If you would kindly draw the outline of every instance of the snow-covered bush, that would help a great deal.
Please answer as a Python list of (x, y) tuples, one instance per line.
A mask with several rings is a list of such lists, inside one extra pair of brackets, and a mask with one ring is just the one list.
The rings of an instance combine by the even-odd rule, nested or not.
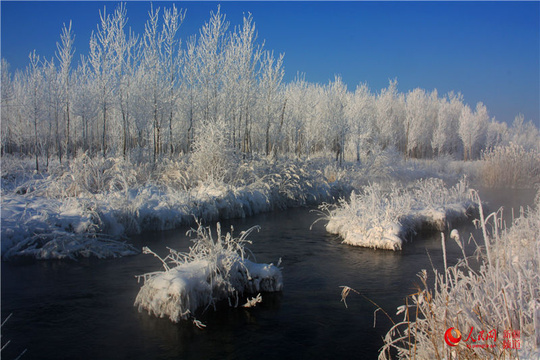
[(383, 150), (379, 146), (375, 146), (361, 153), (361, 161), (362, 167), (366, 176), (367, 177), (372, 180), (387, 180), (391, 178), (397, 166), (401, 160), (401, 156), (395, 148), (391, 147)]
[[(513, 358), (537, 359), (540, 354), (540, 214), (538, 198), (535, 209), (522, 214), (509, 229), (503, 227), (501, 211), (484, 217), (480, 200), (476, 197), (480, 208), (480, 219), (478, 223), (482, 230), (484, 244), (477, 244), (477, 264), (467, 257), (464, 250), (462, 259), (454, 266), (447, 266), (441, 271), (433, 269), (434, 282), (432, 286), (426, 269), (419, 273), (420, 284), (417, 292), (408, 296), (405, 304), (399, 307), (397, 314), (403, 314), (403, 319), (395, 324), (386, 334), (379, 358), (388, 360), (395, 353), (399, 359), (488, 359)], [(444, 340), (445, 333), (451, 328), (457, 329), (462, 334), (453, 342), (456, 346), (449, 346)], [(505, 331), (520, 334), (517, 345), (504, 337)], [(463, 250), (464, 244), (455, 230), (452, 237)], [(445, 253), (445, 241), (443, 236), (443, 257)], [(490, 339), (486, 339), (488, 334), (494, 335)], [(482, 330), (485, 338), (480, 339)], [(469, 333), (474, 340), (468, 339)]]
[(39, 177), (35, 176), (19, 184), (14, 191), (19, 194), (29, 194), (54, 198), (63, 198), (85, 196), (111, 191), (124, 191), (135, 186), (146, 179), (144, 175), (149, 173), (145, 165), (138, 166), (124, 159), (111, 157), (105, 158), (99, 155), (91, 157), (86, 152), (63, 165), (56, 163), (50, 166), (48, 173), (44, 172)]
[(535, 184), (540, 184), (540, 152), (533, 150), (526, 150), (518, 144), (511, 143), (507, 146), (500, 146), (496, 147), (490, 151), (483, 153), (482, 158), (481, 179), (484, 185), (491, 187), (532, 188), (534, 188)]
[[(273, 176), (272, 182), (275, 184), (274, 188), (278, 190), (279, 196), (283, 198), (286, 202), (299, 205), (308, 203), (310, 200), (315, 202), (323, 195), (328, 185), (323, 181), (319, 181), (322, 177), (319, 171), (315, 169), (311, 169), (305, 164), (299, 164), (291, 161), (280, 164), (276, 172)], [(323, 186), (323, 192), (317, 188)]]
[[(85, 244), (104, 245), (92, 239), (112, 240), (146, 231), (168, 230), (192, 224), (194, 217), (207, 221), (244, 217), (277, 209), (320, 203), (343, 194), (341, 184), (328, 184), (317, 165), (308, 161), (284, 159), (276, 163), (265, 158), (255, 158), (238, 164), (237, 168), (231, 168), (229, 183), (208, 178), (204, 182), (189, 174), (191, 165), (185, 160), (164, 161), (152, 168), (147, 164), (132, 163), (129, 159), (97, 157), (93, 159), (84, 154), (61, 166), (56, 164), (49, 173), (43, 172), (24, 178), (15, 175), (8, 185), (2, 184), (1, 208), (2, 212), (2, 249), (4, 256), (29, 255), (41, 258), (57, 256), (45, 256), (40, 252), (59, 230), (63, 233), (62, 248), (67, 244), (66, 239), (85, 239)], [(79, 256), (79, 247), (69, 245), (71, 256)], [(28, 161), (16, 161), (9, 169), (28, 165)], [(123, 251), (117, 251), (114, 256), (119, 256)]]
[(101, 231), (106, 226), (95, 203), (73, 198), (69, 199), (50, 199), (33, 197), (27, 198), (20, 196), (3, 196), (2, 201), (1, 217), (2, 253), (2, 259), (24, 256), (39, 259), (73, 259), (79, 257), (95, 257), (99, 258), (116, 257), (136, 254), (137, 252), (132, 246), (121, 241), (117, 238)]
[(447, 228), (449, 222), (469, 217), (471, 210), (468, 185), (464, 179), (453, 187), (449, 189), (441, 179), (427, 179), (415, 182), (412, 188), (407, 190), (395, 185), (390, 186), (390, 190), (385, 189), (381, 184), (374, 184), (364, 187), (362, 193), (358, 194), (353, 192), (348, 200), (341, 198), (336, 206), (326, 204), (320, 205), (323, 215), (322, 219), (328, 220), (326, 227), (327, 231), (342, 236), (344, 243), (352, 245), (393, 250), (401, 250), (404, 238), (408, 235), (421, 228), (426, 227), (433, 228), (441, 231)]
[(176, 191), (186, 191), (194, 185), (192, 179), (187, 162), (180, 160), (170, 160), (164, 159), (159, 165), (156, 173), (156, 182), (159, 184)]
[(343, 198), (339, 200), (337, 209), (327, 204), (320, 205), (321, 210), (327, 214), (323, 218), (329, 220), (326, 226), (327, 231), (334, 234), (338, 234), (343, 238), (343, 242), (347, 244), (375, 248), (397, 250), (401, 249), (402, 239), (402, 225), (399, 220), (403, 215), (410, 213), (414, 201), (410, 195), (395, 187), (389, 192), (383, 189), (381, 184), (373, 184), (363, 188), (363, 193), (352, 193), (349, 201)]
[(272, 292), (281, 291), (283, 286), (281, 271), (279, 267), (272, 264), (259, 264), (248, 259), (253, 256), (245, 246), (251, 242), (247, 238), (250, 233), (259, 227), (254, 227), (241, 233), (239, 238), (233, 238), (232, 232), (222, 236), (220, 224), (218, 222), (215, 240), (209, 227), (204, 227), (199, 224), (198, 230), (192, 230), (198, 237), (188, 253), (181, 253), (171, 249), (169, 254), (163, 259), (147, 248), (143, 249), (145, 253), (153, 254), (161, 260), (164, 270), (140, 275), (139, 279), (144, 279), (144, 283), (136, 297), (134, 305), (138, 307), (139, 311), (146, 310), (151, 314), (160, 317), (167, 317), (174, 322), (189, 319), (193, 319), (197, 310), (211, 306), (215, 306), (218, 301), (228, 299), (231, 306), (237, 306), (241, 296), (245, 294), (254, 294), (260, 292)]
[(93, 194), (101, 193), (105, 191), (126, 190), (137, 183), (137, 174), (132, 165), (120, 158), (104, 158), (101, 156), (90, 157), (85, 153), (69, 162), (69, 170), (63, 175), (66, 179), (69, 185), (66, 190), (69, 196), (76, 196), (81, 193), (87, 192)]
[(216, 121), (207, 121), (195, 135), (193, 146), (193, 151), (190, 158), (190, 172), (192, 177), (202, 181), (218, 182), (229, 181), (238, 163), (234, 150), (230, 145), (227, 129), (224, 122)]

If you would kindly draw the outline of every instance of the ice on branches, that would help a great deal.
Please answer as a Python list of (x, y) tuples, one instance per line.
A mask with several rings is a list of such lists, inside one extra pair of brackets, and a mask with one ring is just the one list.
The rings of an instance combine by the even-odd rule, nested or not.
[(365, 247), (395, 250), (401, 250), (404, 238), (409, 234), (422, 228), (428, 227), (441, 231), (452, 227), (448, 226), (453, 222), (465, 219), (473, 213), (475, 206), (470, 197), (470, 191), (464, 179), (450, 189), (439, 179), (432, 178), (417, 181), (411, 189), (402, 189), (394, 186), (390, 191), (385, 190), (380, 184), (375, 184), (364, 187), (362, 194), (352, 193), (349, 201), (341, 198), (336, 208), (324, 203), (320, 208), (323, 213), (323, 218), (328, 220), (326, 227), (328, 232), (341, 235), (345, 244)]
[[(241, 233), (239, 238), (234, 238), (232, 232), (223, 235), (218, 222), (215, 239), (210, 228), (199, 225), (197, 230), (191, 230), (197, 237), (188, 253), (182, 253), (172, 249), (165, 258), (161, 258), (146, 247), (142, 252), (155, 255), (162, 263), (164, 270), (138, 276), (139, 280), (143, 279), (144, 283), (137, 296), (134, 304), (141, 311), (145, 310), (158, 317), (167, 317), (174, 322), (191, 319), (197, 310), (215, 306), (218, 301), (229, 299), (229, 305), (238, 304), (239, 298), (243, 294), (256, 294), (260, 292), (276, 292), (282, 290), (283, 284), (281, 271), (279, 267), (272, 264), (259, 264), (248, 259), (253, 256), (245, 246), (251, 242), (247, 238), (250, 233), (260, 228), (253, 227)], [(252, 306), (262, 301), (260, 294), (247, 302)]]

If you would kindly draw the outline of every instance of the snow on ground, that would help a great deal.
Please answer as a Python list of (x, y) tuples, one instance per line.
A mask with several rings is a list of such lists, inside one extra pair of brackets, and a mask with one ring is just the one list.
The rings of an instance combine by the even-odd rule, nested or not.
[[(197, 219), (208, 221), (249, 216), (264, 212), (309, 204), (318, 204), (332, 199), (334, 194), (342, 194), (342, 185), (340, 181), (328, 182), (320, 171), (306, 163), (284, 162), (274, 165), (263, 164), (259, 170), (250, 172), (248, 182), (238, 178), (234, 185), (221, 182), (199, 182), (183, 188), (173, 187), (153, 179), (140, 184), (131, 180), (136, 175), (126, 169), (126, 165), (109, 159), (105, 164), (87, 162), (56, 178), (52, 175), (27, 180), (12, 187), (3, 183), (1, 205), (1, 217), (2, 255), (4, 259), (19, 255), (45, 259), (83, 256), (114, 257), (137, 253), (134, 248), (118, 240), (125, 236), (142, 232), (168, 230), (191, 224)], [(92, 181), (87, 177), (91, 173), (98, 173)], [(92, 166), (99, 169), (91, 172), (85, 169)]]
[[(258, 264), (248, 259), (245, 246), (248, 242), (247, 237), (256, 227), (241, 233), (240, 238), (235, 238), (229, 233), (222, 235), (220, 226), (218, 222), (217, 229), (217, 235), (214, 239), (210, 229), (200, 225), (196, 232), (198, 237), (188, 253), (179, 253), (171, 249), (169, 255), (163, 260), (146, 247), (143, 252), (155, 255), (161, 260), (164, 270), (139, 276), (145, 281), (137, 296), (134, 304), (141, 311), (145, 310), (158, 317), (167, 317), (174, 322), (193, 319), (197, 310), (213, 306), (219, 301), (227, 299), (231, 305), (238, 306), (239, 298), (244, 294), (255, 294), (259, 292), (274, 292), (282, 290), (283, 284), (281, 271), (278, 266), (271, 264)], [(262, 297), (258, 296), (245, 304), (250, 307), (261, 301)]]
[(99, 225), (99, 215), (90, 207), (86, 207), (84, 202), (73, 199), (61, 200), (38, 197), (27, 197), (15, 195), (2, 196), (1, 217), (2, 257), (7, 258), (15, 255), (20, 256), (30, 256), (39, 259), (57, 259), (81, 257), (96, 257), (100, 258), (124, 256), (138, 253), (133, 247), (106, 234), (98, 233)]
[(404, 239), (409, 235), (423, 228), (431, 228), (441, 231), (451, 228), (451, 224), (464, 219), (471, 215), (474, 210), (474, 205), (470, 197), (468, 186), (464, 180), (460, 181), (455, 187), (447, 188), (441, 179), (432, 178), (415, 182), (412, 189), (404, 189), (393, 185), (389, 191), (379, 184), (374, 184), (364, 187), (363, 193), (359, 194), (352, 192), (349, 201), (341, 198), (337, 207), (326, 204), (322, 204), (323, 218), (328, 220), (326, 227), (328, 232), (339, 235), (343, 238), (343, 242), (350, 245), (391, 250), (401, 250)]
[[(245, 217), (264, 212), (331, 201), (348, 194), (354, 189), (359, 189), (369, 181), (386, 182), (397, 179), (406, 183), (420, 177), (439, 175), (449, 179), (455, 177), (455, 166), (443, 166), (435, 161), (402, 161), (401, 157), (390, 151), (379, 151), (363, 157), (361, 162), (350, 162), (339, 166), (324, 154), (304, 160), (255, 158), (249, 161), (233, 163), (228, 181), (202, 180), (195, 175), (187, 159), (171, 160), (163, 159), (153, 169), (150, 164), (133, 162), (120, 158), (91, 157), (84, 153), (62, 165), (52, 160), (47, 172), (32, 172), (33, 159), (2, 156), (1, 219), (2, 259), (22, 255), (44, 259), (86, 256), (110, 257), (136, 253), (134, 248), (121, 241), (127, 236), (145, 231), (162, 231), (193, 224), (196, 219), (207, 221)], [(382, 233), (382, 238), (389, 238), (387, 247), (393, 248), (399, 241), (394, 237), (395, 229), (375, 228), (371, 231)], [(366, 237), (350, 229), (349, 239)], [(335, 227), (340, 226), (337, 215), (334, 220)]]

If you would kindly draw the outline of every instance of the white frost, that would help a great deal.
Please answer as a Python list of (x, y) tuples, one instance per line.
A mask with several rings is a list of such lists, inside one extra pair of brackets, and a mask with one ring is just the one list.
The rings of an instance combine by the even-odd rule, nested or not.
[[(218, 222), (216, 240), (213, 239), (210, 229), (201, 226), (196, 230), (198, 238), (190, 249), (190, 253), (183, 254), (171, 249), (169, 255), (164, 259), (160, 258), (165, 270), (139, 276), (145, 281), (136, 298), (134, 305), (138, 307), (139, 311), (145, 310), (158, 317), (168, 317), (171, 321), (176, 322), (192, 318), (197, 310), (215, 305), (218, 301), (226, 299), (233, 300), (237, 305), (240, 296), (245, 293), (250, 294), (281, 291), (283, 287), (281, 270), (273, 264), (262, 264), (256, 263), (246, 258), (245, 244), (250, 242), (245, 237), (256, 228), (241, 233), (240, 238), (233, 238), (231, 234), (222, 235), (220, 226)], [(263, 300), (258, 296), (246, 302), (252, 306)], [(145, 253), (152, 253), (149, 249), (145, 249)]]
[(419, 229), (427, 227), (442, 231), (450, 227), (451, 223), (467, 218), (474, 206), (470, 198), (469, 190), (464, 180), (451, 188), (447, 188), (441, 179), (430, 179), (417, 181), (411, 189), (407, 190), (394, 187), (389, 191), (385, 191), (380, 184), (375, 184), (365, 187), (363, 194), (352, 193), (349, 201), (340, 198), (338, 206), (332, 209), (330, 205), (325, 204), (320, 207), (326, 213), (324, 218), (329, 219), (325, 229), (330, 233), (339, 235), (343, 238), (343, 242), (350, 245), (391, 250), (401, 250), (405, 236)]

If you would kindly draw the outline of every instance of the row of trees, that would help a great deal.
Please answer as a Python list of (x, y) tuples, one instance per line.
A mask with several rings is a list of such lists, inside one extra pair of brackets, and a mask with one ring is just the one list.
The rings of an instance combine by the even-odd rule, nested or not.
[(486, 107), (479, 102), (474, 109), (465, 104), (461, 95), (453, 93), (440, 97), (436, 90), (431, 92), (419, 89), (399, 94), (395, 80), (378, 93), (374, 93), (363, 83), (351, 92), (339, 76), (325, 85), (308, 83), (300, 76), (290, 84), (283, 84), (283, 55), (276, 56), (259, 43), (251, 15), (245, 16), (242, 24), (231, 29), (219, 7), (196, 35), (181, 43), (179, 32), (186, 13), (173, 6), (163, 10), (151, 8), (144, 33), (140, 35), (127, 30), (127, 13), (125, 5), (119, 5), (112, 14), (101, 13), (101, 22), (90, 38), (90, 52), (75, 62), (74, 36), (70, 24), (62, 29), (55, 59), (43, 59), (34, 52), (30, 54), (28, 68), (12, 74), (6, 61), (2, 59), (2, 153), (21, 153), (35, 156), (37, 170), (41, 158), (58, 157), (61, 161), (79, 152), (127, 157), (137, 152), (145, 160), (155, 162), (159, 157), (186, 154), (218, 137), (222, 149), (249, 157), (252, 153), (309, 155), (320, 152), (334, 152), (336, 160), (357, 159), (374, 147), (384, 148), (393, 147), (408, 157), (423, 158), (449, 154), (466, 160), (478, 158), (484, 149), (512, 141), (531, 147), (538, 147), (538, 128), (518, 117), (512, 127), (489, 118)]

